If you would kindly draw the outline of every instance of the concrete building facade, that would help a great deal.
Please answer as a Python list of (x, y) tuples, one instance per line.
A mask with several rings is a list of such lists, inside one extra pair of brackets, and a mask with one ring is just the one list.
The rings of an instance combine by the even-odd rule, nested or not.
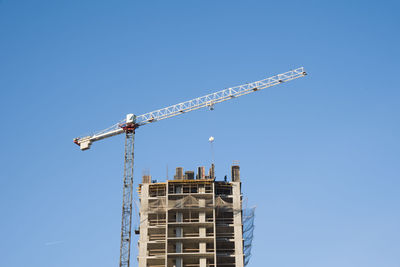
[(150, 176), (143, 176), (142, 184), (139, 185), (140, 203), (140, 235), (138, 243), (139, 249), (138, 261), (140, 267), (244, 267), (242, 208), (242, 201), (239, 165), (232, 166), (232, 174), (231, 181), (215, 181), (214, 168), (213, 164), (206, 176), (204, 167), (199, 167), (196, 174), (192, 171), (183, 172), (183, 168), (176, 168), (176, 173), (173, 180), (168, 180), (164, 182), (153, 182)]

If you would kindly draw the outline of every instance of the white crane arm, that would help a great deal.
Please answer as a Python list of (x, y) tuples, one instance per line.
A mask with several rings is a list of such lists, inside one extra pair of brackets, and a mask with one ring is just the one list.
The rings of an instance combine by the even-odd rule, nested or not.
[(91, 136), (80, 138), (75, 138), (74, 142), (79, 145), (82, 150), (89, 149), (92, 142), (120, 134), (126, 131), (122, 128), (128, 124), (134, 125), (134, 128), (175, 116), (205, 107), (212, 109), (215, 104), (237, 97), (261, 90), (270, 87), (298, 78), (302, 77), (306, 75), (305, 68), (301, 67), (296, 69), (261, 80), (234, 87), (229, 88), (174, 105), (161, 109), (137, 116), (130, 114), (127, 115), (127, 119), (120, 122), (110, 127)]

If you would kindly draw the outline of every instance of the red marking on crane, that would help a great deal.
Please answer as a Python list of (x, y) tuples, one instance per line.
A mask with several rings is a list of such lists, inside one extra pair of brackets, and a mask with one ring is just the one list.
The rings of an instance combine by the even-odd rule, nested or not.
[(131, 123), (127, 124), (123, 124), (119, 126), (126, 132), (134, 132), (137, 127), (138, 129), (139, 125)]

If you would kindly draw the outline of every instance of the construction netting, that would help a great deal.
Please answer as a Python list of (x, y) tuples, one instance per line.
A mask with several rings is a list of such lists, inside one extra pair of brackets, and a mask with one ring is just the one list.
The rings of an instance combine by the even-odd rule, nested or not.
[(244, 262), (245, 267), (249, 262), (251, 257), (251, 253), (252, 243), (254, 235), (254, 225), (255, 211), (255, 207), (249, 208), (245, 207), (243, 210), (242, 216), (243, 226), (243, 236), (244, 242), (243, 240)]
[[(214, 208), (218, 211), (223, 212), (230, 212), (234, 211), (232, 202), (229, 202), (229, 200), (224, 200), (222, 197), (218, 196), (213, 203), (213, 199), (196, 198), (196, 197), (189, 195), (182, 198), (174, 200), (168, 200), (168, 209), (185, 209), (208, 208)], [(149, 201), (148, 207), (147, 211), (152, 212), (165, 212), (167, 208), (166, 199), (164, 198), (156, 198), (158, 199), (153, 199)], [(237, 210), (240, 211), (240, 209)]]
[(166, 210), (166, 199), (164, 198), (160, 198), (153, 200), (149, 201), (149, 206), (148, 204), (149, 210), (149, 211), (154, 212), (165, 212)]
[(218, 213), (219, 212), (232, 212), (233, 210), (233, 203), (231, 202), (229, 202), (223, 199), (223, 198), (219, 196), (215, 199), (215, 203), (214, 205)]
[(182, 198), (175, 200), (169, 200), (168, 203), (168, 208), (171, 209), (191, 209), (200, 208), (211, 207), (213, 206), (212, 199), (200, 199), (190, 195), (189, 195)]

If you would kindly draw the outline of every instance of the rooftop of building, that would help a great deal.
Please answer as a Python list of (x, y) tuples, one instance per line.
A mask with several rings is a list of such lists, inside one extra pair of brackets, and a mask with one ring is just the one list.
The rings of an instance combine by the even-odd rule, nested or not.
[[(201, 166), (197, 168), (197, 174), (193, 171), (189, 170), (184, 172), (183, 167), (177, 167), (175, 174), (172, 180), (167, 178), (165, 182), (159, 182), (156, 180), (152, 180), (152, 177), (149, 175), (143, 175), (142, 179), (142, 183), (139, 185), (146, 184), (164, 184), (168, 181), (170, 183), (177, 183), (181, 182), (190, 183), (197, 183), (212, 182), (216, 181), (215, 172), (215, 165), (212, 163), (206, 176), (205, 166)], [(240, 168), (238, 164), (234, 164), (231, 168), (231, 181), (234, 182), (240, 181)], [(226, 174), (222, 182), (229, 182)]]

